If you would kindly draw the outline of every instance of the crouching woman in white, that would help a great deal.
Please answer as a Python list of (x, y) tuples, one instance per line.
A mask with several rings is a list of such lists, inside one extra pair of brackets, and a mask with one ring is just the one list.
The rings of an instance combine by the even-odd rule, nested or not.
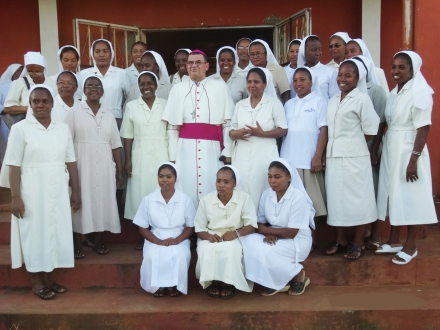
[(176, 188), (176, 182), (179, 178), (178, 170), (173, 163), (165, 162), (158, 169), (158, 188), (143, 199), (133, 221), (139, 228), (141, 234), (145, 239), (143, 250), (143, 261), (141, 267), (141, 287), (158, 298), (162, 297), (166, 288), (172, 298), (182, 294), (187, 294), (188, 280), (188, 271), (191, 255), (189, 238), (194, 232), (194, 224), (195, 208), (190, 198)]
[(238, 170), (232, 166), (224, 166), (217, 172), (216, 191), (207, 195), (200, 201), (195, 220), (195, 228), (198, 238), (197, 249), (198, 259), (196, 267), (196, 276), (204, 289), (208, 288), (207, 294), (213, 298), (229, 299), (233, 297), (235, 289), (247, 292), (251, 292), (254, 284), (247, 280), (244, 273), (242, 247), (238, 238), (254, 233), (257, 226), (255, 208), (250, 195), (242, 191), (234, 190), (240, 183), (240, 178)]
[(261, 197), (258, 212), (258, 229), (256, 233), (240, 238), (243, 248), (244, 260), (246, 272), (246, 278), (265, 287), (261, 294), (268, 297), (287, 290), (289, 295), (301, 295), (310, 283), (310, 279), (306, 276), (301, 264), (308, 256), (311, 249), (312, 239), (310, 227), (314, 228), (314, 218), (315, 212), (312, 201), (307, 194), (298, 173), (286, 159), (278, 158), (270, 164), (268, 174), (268, 182), (271, 187), (264, 191)]

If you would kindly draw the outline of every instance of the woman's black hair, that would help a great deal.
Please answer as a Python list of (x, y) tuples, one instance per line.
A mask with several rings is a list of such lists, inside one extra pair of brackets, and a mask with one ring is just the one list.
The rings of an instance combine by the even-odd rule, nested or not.
[(271, 162), (268, 169), (275, 168), (279, 169), (284, 172), (288, 175), (291, 175), (290, 171), (289, 171), (285, 165), (278, 161), (275, 161)]
[(225, 167), (220, 168), (217, 173), (217, 174), (222, 171), (226, 171), (230, 173), (232, 178), (234, 181), (234, 183), (236, 183), (236, 179), (235, 172), (229, 167), (225, 166)]
[(408, 54), (404, 53), (399, 53), (395, 55), (393, 59), (400, 58), (402, 58), (406, 60), (407, 64), (411, 65), (410, 66), (410, 69), (413, 70), (413, 67), (411, 58)]
[(345, 61), (340, 64), (340, 65), (339, 69), (344, 66), (349, 65), (353, 68), (354, 68), (355, 72), (357, 77), (359, 78), (359, 71), (357, 66), (355, 62), (348, 60)]
[(290, 44), (289, 49), (291, 45), (299, 45), (300, 46), (301, 45), (301, 41), (297, 40), (293, 40)]
[(141, 75), (139, 75), (138, 79), (138, 83), (139, 85), (139, 80), (141, 76), (145, 75), (149, 75), (153, 81), (153, 82), (155, 85), (157, 89), (157, 82), (155, 77), (152, 72), (147, 71), (149, 72), (144, 73)]
[(321, 42), (320, 38), (317, 36), (313, 36), (315, 35), (308, 37), (305, 42), (305, 49), (307, 49), (307, 47), (308, 43), (313, 41), (317, 41)]
[(353, 43), (356, 45), (357, 45), (360, 50), (363, 56), (363, 52), (361, 47), (359, 43), (354, 40), (350, 40), (346, 45), (350, 45), (348, 44)]
[(227, 52), (228, 54), (229, 52), (232, 57), (235, 63), (235, 56), (234, 52), (230, 49), (229, 48), (225, 48), (221, 50), (219, 54), (219, 60), (220, 58), (220, 57), (222, 54)]
[(77, 87), (78, 87), (77, 79), (74, 73), (70, 71), (66, 70), (67, 71), (64, 71), (58, 75), (56, 82), (58, 83), (59, 79), (60, 79), (61, 75), (65, 74), (69, 74), (72, 75), (73, 78)]
[(139, 41), (137, 41), (133, 43), (131, 47), (130, 54), (134, 51), (133, 50), (134, 46), (139, 45), (141, 45), (145, 47), (146, 50), (147, 48), (147, 46), (145, 42)]
[(50, 98), (52, 101), (53, 103), (54, 101), (54, 99), (52, 95), (49, 90), (43, 87), (38, 87), (34, 89), (33, 89), (31, 93), (29, 95), (29, 104), (31, 104), (31, 97), (34, 92), (38, 90), (42, 90), (48, 93)]
[[(102, 82), (98, 77), (94, 76), (91, 76), (87, 77), (84, 81), (84, 90), (85, 92), (86, 82), (90, 79), (97, 79), (101, 85), (103, 87), (103, 84)], [(104, 92), (104, 88), (103, 88), (102, 89), (103, 93)]]
[(176, 179), (177, 181), (177, 174), (176, 169), (172, 166), (168, 164), (164, 164), (160, 166), (158, 170), (158, 177), (160, 173), (163, 169), (168, 169), (172, 172)]
[(262, 81), (262, 82), (266, 84), (267, 82), (266, 76), (264, 72), (261, 68), (253, 68), (249, 70), (247, 75), (246, 80), (248, 80), (249, 76), (251, 73), (255, 73), (259, 76)]
[(76, 49), (72, 47), (64, 47), (61, 52), (60, 55), (60, 59), (61, 61), (64, 54), (65, 53), (71, 51), (75, 53), (76, 55), (76, 59), (79, 60), (79, 55)]
[(110, 42), (104, 39), (100, 39), (100, 40), (93, 43), (92, 50), (94, 53), (95, 48), (98, 43), (105, 43), (107, 46), (110, 52), (111, 50)]
[(305, 68), (297, 68), (294, 73), (294, 77), (295, 76), (297, 72), (304, 72), (308, 75), (309, 79), (313, 82), (312, 80), (312, 76), (309, 70)]

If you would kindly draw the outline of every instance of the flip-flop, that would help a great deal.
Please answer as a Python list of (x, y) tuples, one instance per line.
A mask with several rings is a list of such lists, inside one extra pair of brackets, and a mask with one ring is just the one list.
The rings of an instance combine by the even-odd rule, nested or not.
[(286, 286), (278, 290), (271, 289), (267, 288), (267, 289), (262, 291), (261, 294), (261, 295), (266, 297), (276, 295), (277, 293), (281, 293), (286, 292), (290, 289), (290, 284), (287, 284)]
[(378, 254), (394, 254), (401, 251), (403, 248), (403, 246), (393, 247), (388, 244), (384, 244), (379, 247), (380, 248), (383, 250), (376, 250), (375, 253)]
[(393, 263), (399, 265), (405, 265), (407, 264), (418, 255), (418, 251), (416, 249), (416, 252), (411, 256), (406, 253), (402, 251), (399, 252), (395, 255), (398, 257), (404, 260), (404, 261), (395, 260), (393, 257), (392, 261)]

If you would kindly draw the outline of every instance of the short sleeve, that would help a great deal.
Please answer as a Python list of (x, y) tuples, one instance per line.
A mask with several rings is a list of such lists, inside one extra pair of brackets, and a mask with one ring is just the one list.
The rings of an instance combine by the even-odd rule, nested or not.
[(4, 107), (19, 106), (27, 106), (28, 104), (29, 103), (23, 104), (22, 101), (22, 97), (23, 89), (28, 87), (26, 87), (22, 78), (19, 78), (12, 82), (11, 88), (10, 88), (5, 100)]
[(21, 125), (19, 126), (16, 124), (11, 127), (10, 134), (8, 140), (7, 148), (3, 162), (4, 165), (17, 166), (21, 166), (23, 160), (26, 144), (25, 139), (25, 135), (22, 129), (21, 130)]
[[(134, 138), (134, 130), (133, 123), (131, 119), (131, 102), (127, 104), (122, 122), (120, 133), (121, 138), (132, 139)], [(134, 102), (136, 101), (131, 101)]]
[(208, 228), (207, 227), (208, 223), (207, 212), (206, 203), (207, 199), (203, 198), (200, 202), (197, 210), (196, 215), (194, 220), (195, 232), (208, 232)]
[(151, 223), (149, 213), (148, 211), (149, 207), (149, 201), (148, 196), (147, 196), (143, 198), (141, 203), (139, 207), (133, 220), (133, 223), (140, 227), (145, 228), (149, 228)]
[(287, 226), (288, 228), (301, 229), (306, 229), (309, 227), (310, 209), (311, 211), (310, 205), (307, 201), (306, 197), (301, 192), (296, 190), (292, 196), (293, 197), (291, 201), (289, 214), (289, 218)]
[(277, 99), (275, 99), (273, 103), (273, 107), (272, 111), (275, 127), (286, 129), (288, 128), (286, 117), (282, 103)]
[(265, 210), (267, 195), (267, 190), (265, 190), (262, 194), (260, 198), (259, 206), (257, 216), (257, 222), (260, 223), (267, 223), (267, 220), (265, 216)]
[(194, 220), (196, 213), (196, 211), (193, 203), (191, 199), (187, 196), (185, 196), (185, 214), (184, 212), (185, 226), (188, 227), (194, 227)]
[(241, 216), (243, 224), (243, 226), (251, 226), (255, 228), (258, 228), (257, 222), (257, 218), (255, 210), (255, 206), (249, 194), (243, 193), (244, 194), (245, 194), (243, 203), (243, 207)]
[(327, 126), (327, 102), (325, 99), (321, 98), (320, 99), (317, 103), (316, 117), (317, 121), (317, 127), (320, 128), (324, 126)]
[(360, 98), (359, 103), (359, 107), (360, 111), (359, 115), (360, 117), (362, 130), (363, 134), (368, 135), (376, 135), (378, 131), (379, 121), (379, 117), (374, 109), (373, 104), (367, 94), (360, 93), (357, 95), (361, 95), (365, 97)]
[(119, 132), (116, 121), (113, 117), (111, 123), (112, 126), (111, 135), (110, 145), (111, 143), (111, 149), (115, 149), (123, 147), (122, 146), (122, 144)]
[(414, 127), (417, 129), (432, 124), (431, 119), (432, 108), (433, 104), (432, 99), (432, 95), (431, 97), (430, 108), (423, 110), (412, 106), (412, 110), (411, 114), (413, 122)]
[[(69, 128), (67, 126), (66, 128), (67, 142), (66, 153), (66, 157), (65, 161), (66, 163), (75, 162), (76, 160), (75, 152), (72, 137), (72, 135)], [(63, 125), (65, 128), (64, 124)]]

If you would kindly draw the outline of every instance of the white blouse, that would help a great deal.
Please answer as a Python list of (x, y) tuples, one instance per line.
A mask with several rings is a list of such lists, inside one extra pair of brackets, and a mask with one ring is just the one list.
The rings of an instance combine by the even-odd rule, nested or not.
[(310, 68), (314, 71), (318, 78), (319, 85), (321, 89), (323, 97), (328, 100), (340, 92), (339, 88), (336, 81), (337, 73), (334, 69), (329, 66), (325, 65), (319, 62), (319, 63)]
[[(234, 102), (234, 104), (248, 97), (248, 93), (246, 83), (246, 79), (240, 76), (233, 72), (231, 76), (227, 82), (226, 83), (228, 87)], [(216, 74), (209, 76), (208, 79), (213, 79), (224, 82), (223, 78), (221, 77), (219, 73), (216, 73)]]

